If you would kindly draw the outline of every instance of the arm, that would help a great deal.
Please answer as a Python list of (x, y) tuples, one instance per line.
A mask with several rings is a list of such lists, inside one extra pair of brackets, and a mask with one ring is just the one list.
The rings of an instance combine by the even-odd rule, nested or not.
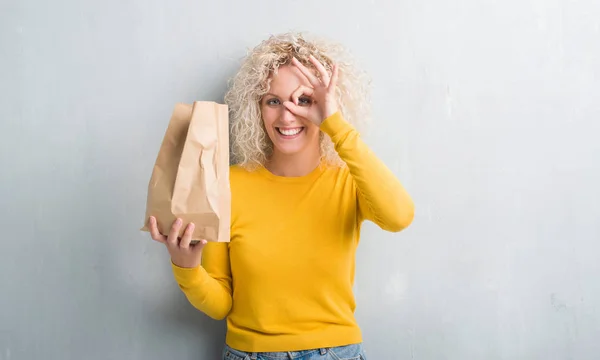
[(384, 163), (379, 159), (363, 141), (354, 127), (344, 120), (340, 112), (336, 112), (321, 123), (320, 127), (323, 132), (330, 136), (340, 157), (347, 165), (356, 185), (360, 220), (370, 220), (384, 230), (398, 232), (410, 225), (414, 217), (414, 203), (400, 182)]
[(194, 268), (185, 268), (179, 267), (172, 263), (172, 267), (176, 281), (188, 300), (194, 307), (203, 312), (210, 317), (214, 319), (220, 320), (226, 317), (230, 311), (232, 306), (232, 283), (229, 256), (228, 244), (224, 243), (208, 242), (202, 251), (202, 265)]
[[(320, 62), (311, 54), (310, 59), (316, 70), (322, 75), (319, 80), (314, 73), (296, 59), (292, 59), (292, 63), (298, 68), (310, 83), (312, 87), (301, 85), (292, 94), (293, 101), (284, 101), (284, 106), (295, 115), (305, 118), (319, 126), (322, 131), (331, 137), (336, 150), (342, 159), (347, 165), (356, 185), (360, 220), (371, 220), (384, 230), (399, 231), (410, 225), (414, 216), (414, 204), (399, 181), (387, 167), (372, 152), (360, 138), (358, 132), (348, 123), (343, 118), (339, 110), (336, 91), (339, 69), (334, 63), (331, 76)], [(308, 106), (299, 106), (299, 98), (303, 95), (317, 101), (310, 102)]]

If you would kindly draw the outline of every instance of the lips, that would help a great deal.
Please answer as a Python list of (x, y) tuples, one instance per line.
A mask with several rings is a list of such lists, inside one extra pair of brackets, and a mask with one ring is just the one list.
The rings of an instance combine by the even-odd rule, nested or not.
[(301, 127), (297, 127), (299, 128), (277, 128), (278, 132), (283, 135), (290, 136), (296, 135), (301, 132), (303, 128)]
[(281, 136), (282, 137), (287, 139), (294, 138), (300, 134), (304, 129), (304, 127), (285, 128), (281, 127), (276, 127), (276, 130)]

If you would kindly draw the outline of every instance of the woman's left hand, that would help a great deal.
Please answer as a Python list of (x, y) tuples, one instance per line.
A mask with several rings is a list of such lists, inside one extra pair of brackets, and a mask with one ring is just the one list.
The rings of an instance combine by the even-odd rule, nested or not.
[[(312, 87), (301, 86), (293, 93), (292, 98), (294, 102), (288, 101), (284, 102), (284, 106), (297, 116), (305, 118), (319, 126), (325, 119), (338, 111), (338, 105), (336, 97), (336, 85), (338, 77), (338, 68), (336, 64), (333, 67), (331, 79), (324, 66), (311, 54), (310, 60), (321, 75), (321, 79), (317, 78), (314, 73), (301, 63), (294, 57), (292, 61), (293, 65), (297, 67), (308, 80)], [(304, 103), (302, 96), (310, 98), (310, 103)]]

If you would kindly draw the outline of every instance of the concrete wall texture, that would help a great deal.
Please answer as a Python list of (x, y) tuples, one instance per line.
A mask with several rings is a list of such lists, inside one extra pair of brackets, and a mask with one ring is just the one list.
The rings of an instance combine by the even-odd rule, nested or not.
[(347, 45), (373, 79), (374, 124), (363, 137), (401, 179), (414, 198), (418, 212), (411, 228), (398, 234), (384, 233), (369, 223), (364, 229), (356, 273), (357, 316), (362, 326), (369, 359), (597, 359), (600, 352), (600, 24), (600, 2), (593, 0), (340, 1), (147, 1), (3, 0), (0, 4), (0, 219), (3, 237), (0, 243), (0, 359), (218, 359), (224, 339), (225, 324), (208, 318), (190, 307), (173, 280), (166, 250), (138, 230), (143, 220), (147, 182), (175, 101), (222, 100), (228, 78), (233, 75), (245, 51), (270, 34), (298, 30), (331, 37)]

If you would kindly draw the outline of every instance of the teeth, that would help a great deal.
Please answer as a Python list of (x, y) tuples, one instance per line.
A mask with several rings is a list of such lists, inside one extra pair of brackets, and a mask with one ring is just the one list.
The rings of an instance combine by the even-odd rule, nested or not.
[(278, 129), (281, 134), (288, 136), (292, 136), (298, 134), (302, 129), (303, 128), (287, 129), (282, 129), (280, 128)]

